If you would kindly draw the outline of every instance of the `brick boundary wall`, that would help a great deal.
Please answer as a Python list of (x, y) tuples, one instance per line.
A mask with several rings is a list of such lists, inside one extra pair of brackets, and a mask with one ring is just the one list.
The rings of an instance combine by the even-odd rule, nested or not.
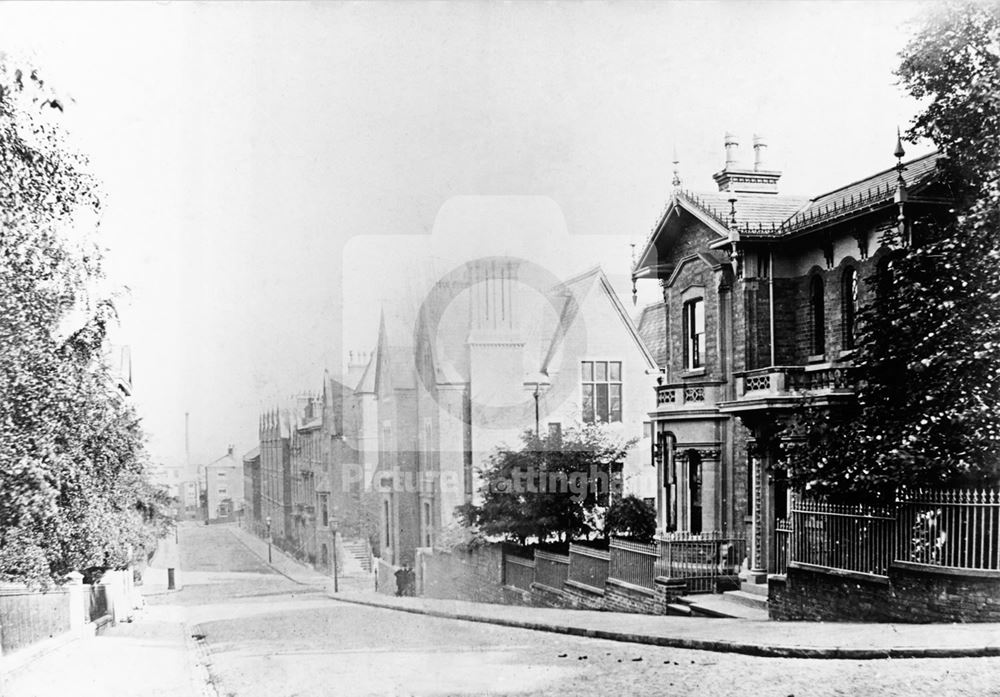
[(567, 581), (563, 587), (562, 592), (569, 601), (572, 608), (577, 609), (600, 610), (604, 609), (605, 594), (603, 590), (599, 591), (582, 585)]
[(840, 573), (790, 566), (786, 577), (774, 576), (769, 578), (769, 612), (771, 620), (807, 620), (814, 621), (932, 623), (955, 622), (1000, 622), (1000, 573), (920, 568), (895, 562), (889, 569), (887, 580), (869, 579), (859, 574)]
[(530, 592), (502, 584), (502, 554), (500, 545), (478, 548), (470, 552), (436, 552), (430, 554), (420, 550), (417, 555), (418, 585), (424, 597), (552, 608), (599, 610), (659, 615), (666, 614), (667, 605), (686, 593), (685, 582), (659, 577), (655, 578), (655, 590), (650, 590), (609, 578), (601, 591), (578, 583), (566, 582), (560, 589), (552, 588), (539, 583), (532, 583)]
[(537, 607), (541, 607), (565, 609), (573, 609), (573, 604), (572, 599), (568, 598), (565, 594), (562, 589), (558, 589), (537, 583), (532, 583), (531, 590), (532, 604)]
[(647, 589), (618, 581), (614, 579), (609, 579), (606, 584), (603, 608), (609, 611), (645, 614), (665, 614), (665, 605), (658, 596), (656, 591)]

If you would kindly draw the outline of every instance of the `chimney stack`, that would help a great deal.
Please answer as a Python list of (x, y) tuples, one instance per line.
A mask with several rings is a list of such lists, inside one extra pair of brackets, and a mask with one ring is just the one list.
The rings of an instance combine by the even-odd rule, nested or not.
[(766, 158), (767, 143), (764, 136), (757, 134), (753, 136), (754, 164), (752, 168), (740, 164), (738, 157), (738, 139), (732, 132), (726, 132), (725, 137), (726, 163), (723, 169), (713, 175), (720, 192), (729, 192), (739, 194), (778, 194), (777, 184), (782, 173), (767, 169)]
[(761, 171), (766, 170), (766, 154), (767, 144), (764, 136), (756, 133), (753, 138), (754, 158), (754, 171)]

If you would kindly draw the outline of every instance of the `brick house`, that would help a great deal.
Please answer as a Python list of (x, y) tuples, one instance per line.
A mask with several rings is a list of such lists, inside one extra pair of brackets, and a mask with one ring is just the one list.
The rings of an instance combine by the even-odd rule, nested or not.
[(897, 145), (897, 165), (813, 198), (779, 194), (780, 173), (766, 167), (764, 138), (754, 137), (754, 165), (740, 165), (737, 139), (727, 133), (725, 167), (713, 176), (718, 191), (696, 194), (682, 188), (675, 161), (673, 193), (635, 263), (632, 280), (657, 279), (664, 301), (644, 310), (638, 325), (662, 372), (655, 390), (653, 459), (657, 466), (659, 530), (696, 532), (719, 530), (747, 537), (750, 569), (761, 573), (774, 568), (773, 536), (776, 523), (787, 516), (787, 489), (780, 476), (769, 471), (778, 454), (779, 435), (792, 409), (805, 398), (827, 408), (854, 397), (850, 371), (858, 309), (870, 298), (869, 277), (886, 268), (893, 252), (883, 244), (881, 231), (901, 225), (907, 235), (918, 234), (923, 219), (947, 213), (948, 196), (937, 176), (937, 152), (904, 162), (902, 147)]
[(415, 549), (449, 543), (444, 537), (460, 533), (454, 510), (477, 495), (476, 470), (501, 443), (515, 448), (526, 430), (556, 432), (589, 422), (602, 422), (621, 437), (639, 439), (623, 466), (624, 490), (654, 502), (657, 487), (648, 456), (651, 441), (646, 436), (648, 391), (654, 384), (655, 363), (604, 272), (598, 266), (561, 283), (526, 264), (504, 258), (481, 260), (466, 266), (461, 277), (441, 279), (408, 322), (383, 315), (373, 365), (379, 429), (381, 558), (392, 564), (412, 563)]
[(281, 540), (291, 535), (293, 530), (292, 515), (293, 506), (291, 484), (291, 473), (290, 442), (292, 427), (292, 415), (288, 409), (272, 409), (261, 415), (259, 423), (260, 479), (261, 504), (260, 517), (256, 522), (263, 526), (270, 520), (270, 534), (276, 540)]
[(357, 391), (325, 374), (322, 393), (299, 395), (289, 406), (271, 410), (260, 417), (259, 443), (246, 476), (255, 495), (255, 504), (248, 513), (250, 521), (262, 532), (270, 516), (272, 537), (290, 551), (303, 556), (324, 570), (331, 567), (335, 533), (346, 530), (352, 537), (358, 536), (363, 513), (364, 455), (356, 446), (369, 440), (351, 429), (363, 428), (364, 420), (361, 416), (365, 402), (363, 366), (352, 365), (348, 371), (347, 380), (361, 380)]

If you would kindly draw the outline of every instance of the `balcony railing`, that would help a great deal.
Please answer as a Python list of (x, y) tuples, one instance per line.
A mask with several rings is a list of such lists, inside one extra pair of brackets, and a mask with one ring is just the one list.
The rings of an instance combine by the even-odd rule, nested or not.
[(669, 410), (697, 409), (707, 406), (714, 406), (720, 395), (719, 389), (720, 385), (719, 381), (706, 381), (702, 382), (689, 382), (660, 385), (656, 387), (657, 401), (657, 408)]
[(853, 395), (856, 382), (856, 371), (849, 366), (827, 366), (811, 369), (806, 366), (774, 366), (735, 374), (735, 400), (721, 405), (722, 411), (738, 411), (756, 408), (789, 407), (805, 397), (818, 397), (833, 400), (843, 399)]

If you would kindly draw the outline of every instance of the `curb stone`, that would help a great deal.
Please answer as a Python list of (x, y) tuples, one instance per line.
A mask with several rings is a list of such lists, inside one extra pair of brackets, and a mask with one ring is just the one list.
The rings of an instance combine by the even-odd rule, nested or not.
[(341, 602), (435, 617), (491, 624), (516, 628), (663, 647), (740, 654), (760, 657), (781, 658), (872, 660), (882, 659), (987, 657), (1000, 657), (1000, 645), (969, 647), (895, 647), (881, 648), (819, 647), (764, 645), (716, 640), (650, 635), (526, 621), (475, 615), (422, 608), (398, 606), (356, 599), (349, 599), (330, 595), (331, 599)]

